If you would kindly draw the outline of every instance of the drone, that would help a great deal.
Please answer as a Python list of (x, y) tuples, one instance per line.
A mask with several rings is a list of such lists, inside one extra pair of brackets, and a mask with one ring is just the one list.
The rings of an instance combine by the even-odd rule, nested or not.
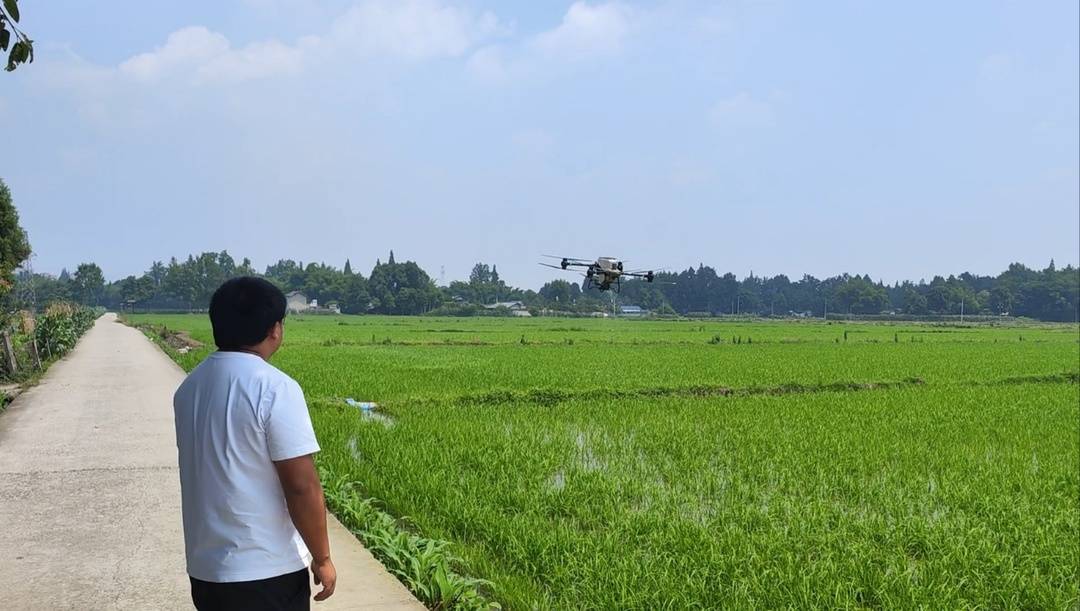
[(655, 274), (653, 270), (624, 270), (624, 262), (612, 257), (600, 257), (593, 261), (585, 259), (547, 255), (542, 255), (549, 258), (561, 260), (559, 265), (553, 265), (546, 263), (540, 263), (541, 265), (555, 269), (567, 270), (571, 268), (584, 268), (583, 275), (585, 279), (584, 288), (586, 290), (594, 286), (600, 291), (606, 291), (614, 289), (616, 293), (620, 292), (621, 286), (621, 278), (626, 277), (641, 278), (650, 283), (654, 282)]

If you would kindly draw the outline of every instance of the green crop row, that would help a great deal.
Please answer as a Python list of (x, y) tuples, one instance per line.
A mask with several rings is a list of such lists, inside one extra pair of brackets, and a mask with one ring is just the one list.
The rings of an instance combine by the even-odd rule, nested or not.
[[(507, 608), (613, 608), (908, 607), (1068, 608), (1077, 604), (1080, 579), (1080, 350), (1076, 325), (984, 326), (597, 320), (447, 319), (344, 316), (287, 318), (286, 343), (273, 362), (302, 383), (312, 408), (331, 505), (367, 545), (397, 550), (377, 555), (433, 607), (445, 592), (490, 594)], [(135, 321), (185, 331), (206, 346), (173, 356), (189, 370), (212, 348), (209, 325), (201, 316), (137, 317)], [(384, 408), (371, 417), (344, 405), (344, 397), (378, 401)]]
[[(903, 323), (898, 324), (807, 321), (660, 321), (613, 319), (572, 319), (542, 318), (528, 319), (359, 316), (314, 316), (290, 315), (286, 320), (286, 338), (306, 344), (403, 344), (412, 345), (467, 344), (471, 345), (520, 344), (523, 336), (527, 344), (610, 343), (638, 345), (661, 344), (707, 344), (719, 338), (721, 344), (731, 344), (733, 339), (748, 344), (771, 343), (914, 343), (991, 343), (1050, 342), (1077, 343), (1076, 325), (1034, 324), (1020, 327), (979, 324)], [(137, 321), (147, 321), (187, 330), (197, 339), (208, 344), (212, 343), (209, 321), (205, 315), (130, 315), (126, 318)]]
[(1080, 519), (1078, 386), (1069, 383), (955, 388), (908, 388), (855, 393), (829, 392), (802, 395), (574, 401), (554, 405), (506, 404), (497, 407), (432, 404), (400, 410), (392, 423), (363, 419), (350, 409), (320, 404), (313, 411), (328, 464), (364, 485), (364, 493), (380, 498), (394, 515), (410, 515), (423, 533), (456, 542), (469, 568), (492, 583), (507, 608), (808, 608), (873, 606), (889, 608), (1069, 608), (1077, 603)]

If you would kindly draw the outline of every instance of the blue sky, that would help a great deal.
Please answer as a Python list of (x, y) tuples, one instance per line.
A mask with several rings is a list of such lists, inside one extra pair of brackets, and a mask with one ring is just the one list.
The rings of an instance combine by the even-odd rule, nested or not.
[(739, 275), (868, 273), (889, 282), (961, 271), (996, 274), (1014, 260), (1041, 267), (1054, 257), (1060, 265), (1080, 258), (1080, 17), (1076, 1), (917, 3), (845, 2), (498, 2), (478, 0), (261, 1), (167, 3), (132, 1), (100, 3), (67, 0), (23, 6), (23, 26), (36, 41), (37, 62), (0, 77), (0, 121), (6, 129), (0, 164), (35, 249), (34, 269), (55, 273), (92, 259), (113, 279), (143, 271), (152, 260), (223, 248), (262, 267), (278, 258), (345, 263), (364, 273), (390, 250), (449, 280), (464, 277), (476, 261), (495, 263), (508, 283), (536, 287), (556, 273), (536, 265), (540, 253), (625, 257), (633, 266), (681, 269), (703, 262)]

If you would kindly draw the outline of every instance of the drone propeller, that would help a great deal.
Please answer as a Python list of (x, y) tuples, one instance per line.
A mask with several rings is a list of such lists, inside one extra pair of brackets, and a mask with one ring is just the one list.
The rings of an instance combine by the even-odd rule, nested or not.
[(543, 257), (574, 262), (587, 263), (591, 263), (594, 261), (587, 259), (578, 258), (570, 257), (566, 257), (544, 254), (542, 254)]
[(551, 269), (563, 270), (562, 266), (553, 265), (545, 263), (540, 262), (539, 264), (543, 266), (553, 268)]

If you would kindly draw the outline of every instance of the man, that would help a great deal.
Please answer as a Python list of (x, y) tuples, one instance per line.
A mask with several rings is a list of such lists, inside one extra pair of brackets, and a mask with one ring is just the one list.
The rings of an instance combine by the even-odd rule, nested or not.
[(173, 397), (182, 497), (182, 508), (187, 564), (194, 604), (199, 611), (254, 609), (265, 610), (310, 609), (310, 589), (307, 568), (322, 589), (314, 598), (320, 602), (333, 594), (337, 577), (327, 538), (324, 498), (312, 455), (319, 450), (302, 391), (294, 380), (267, 362), (282, 344), (286, 301), (280, 289), (262, 279), (242, 276), (225, 282), (212, 296), (209, 313), (217, 349), (188, 375)]

